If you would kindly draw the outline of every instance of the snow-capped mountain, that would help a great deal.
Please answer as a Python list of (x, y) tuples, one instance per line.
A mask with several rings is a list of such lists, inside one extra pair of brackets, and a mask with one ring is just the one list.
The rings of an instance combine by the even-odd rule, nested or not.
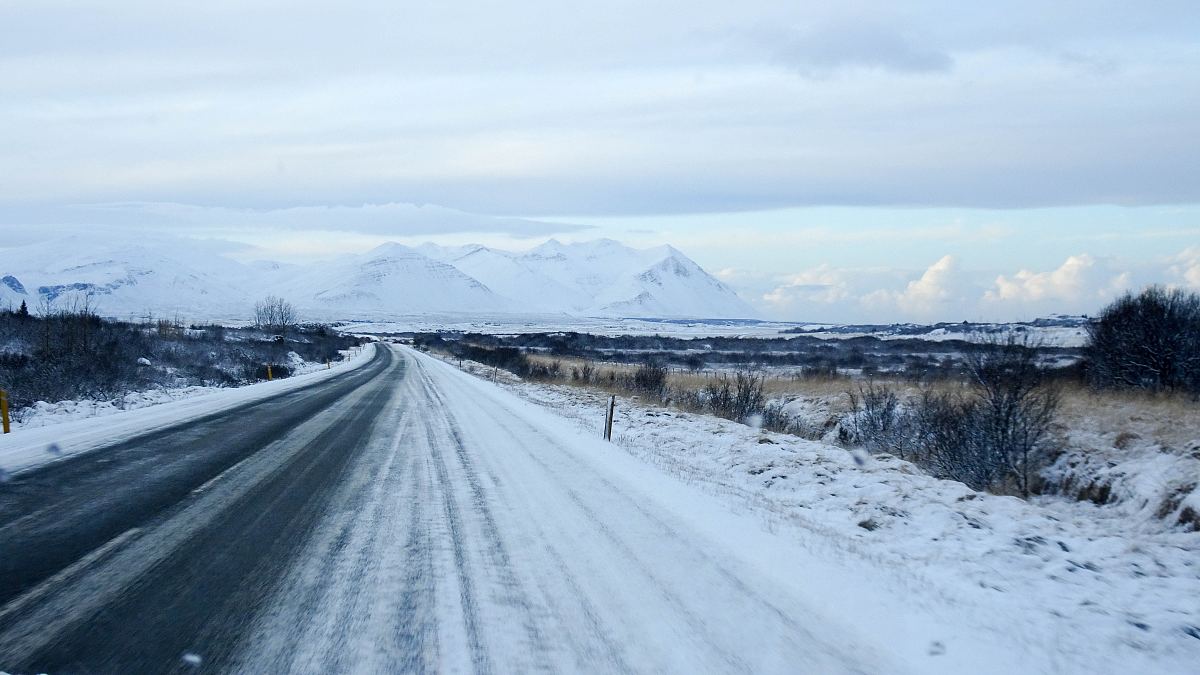
[(496, 294), (483, 284), (452, 266), (424, 255), (409, 247), (389, 242), (363, 254), (307, 265), (282, 276), (270, 285), (274, 294), (291, 299), (302, 308), (316, 309), (325, 314), (332, 312), (349, 312), (358, 316), (380, 316), (390, 314), (416, 314), (436, 312), (513, 312), (519, 309), (512, 301)]
[(581, 316), (624, 317), (751, 318), (757, 314), (734, 292), (670, 245), (638, 250), (610, 240), (565, 244), (552, 240), (526, 252), (512, 252), (476, 245), (445, 247), (427, 244), (414, 248), (391, 242), (365, 253), (305, 264), (240, 263), (226, 256), (217, 247), (192, 240), (153, 239), (129, 243), (110, 243), (81, 238), (71, 238), (0, 250), (0, 306), (17, 307), (23, 299), (33, 311), (50, 299), (62, 306), (86, 295), (103, 314), (111, 316), (180, 315), (194, 321), (245, 317), (256, 300), (269, 293), (288, 299), (313, 320), (369, 319), (430, 314), (530, 314), (561, 313)]
[(426, 244), (422, 252), (453, 265), (501, 294), (519, 301), (525, 307), (597, 316), (729, 318), (751, 318), (757, 314), (728, 287), (710, 275), (681, 252), (669, 246), (635, 250), (609, 238), (567, 245), (552, 239), (526, 253), (514, 253), (477, 246), (441, 248)]

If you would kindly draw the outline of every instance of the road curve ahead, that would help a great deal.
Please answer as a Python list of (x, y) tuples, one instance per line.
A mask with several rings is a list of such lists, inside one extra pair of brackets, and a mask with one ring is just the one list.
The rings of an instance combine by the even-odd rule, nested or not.
[(699, 534), (682, 515), (605, 466), (605, 454), (619, 451), (545, 419), (545, 413), (426, 355), (383, 348), (370, 366), (334, 381), (30, 472), (0, 487), (0, 671), (67, 673), (166, 672), (305, 673), (486, 672), (896, 672), (861, 644), (827, 625), (802, 602), (764, 580), (728, 546)]

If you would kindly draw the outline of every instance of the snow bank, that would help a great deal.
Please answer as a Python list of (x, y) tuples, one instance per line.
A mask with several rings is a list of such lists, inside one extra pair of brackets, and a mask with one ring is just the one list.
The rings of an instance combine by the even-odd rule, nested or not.
[(1094, 444), (1083, 447), (1075, 445), (1042, 474), (1060, 493), (1073, 498), (1108, 506), (1109, 511), (1117, 511), (1143, 527), (1156, 528), (1164, 524), (1200, 532), (1200, 438), (1179, 453), (1153, 443), (1128, 443), (1123, 439), (1097, 439)]
[(116, 443), (147, 432), (315, 384), (368, 363), (374, 354), (375, 346), (371, 344), (346, 360), (327, 368), (323, 365), (311, 364), (300, 374), (288, 378), (233, 388), (192, 387), (176, 390), (162, 390), (132, 394), (124, 400), (129, 406), (123, 410), (117, 405), (92, 401), (73, 401), (54, 404), (40, 403), (35, 406), (35, 411), (9, 434), (0, 437), (0, 479), (65, 457)]

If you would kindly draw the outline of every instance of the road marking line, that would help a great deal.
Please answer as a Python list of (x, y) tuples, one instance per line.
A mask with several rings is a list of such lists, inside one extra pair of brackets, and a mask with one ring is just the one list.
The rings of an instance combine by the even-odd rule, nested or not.
[[(230, 473), (245, 464), (260, 453), (254, 452), (223, 471), (190, 492), (192, 496), (198, 495), (206, 491)], [(269, 443), (259, 450), (261, 451), (274, 443)]]
[(71, 578), (98, 561), (134, 537), (140, 532), (140, 528), (134, 527), (115, 537), (55, 574), (27, 592), (6, 604), (0, 611), (0, 624), (11, 616), (19, 614), (29, 605), (52, 593), (56, 588), (69, 582)]

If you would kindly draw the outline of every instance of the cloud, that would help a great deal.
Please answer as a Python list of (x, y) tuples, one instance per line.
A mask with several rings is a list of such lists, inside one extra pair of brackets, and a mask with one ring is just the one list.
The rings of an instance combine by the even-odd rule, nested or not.
[(862, 305), (893, 315), (897, 310), (905, 316), (921, 319), (943, 319), (957, 317), (969, 307), (972, 285), (955, 256), (947, 255), (930, 266), (916, 279), (908, 283), (903, 290), (896, 291), (881, 289), (862, 297)]
[(777, 312), (794, 312), (802, 308), (814, 308), (839, 302), (851, 297), (851, 291), (847, 272), (836, 270), (827, 265), (822, 265), (818, 267), (792, 276), (783, 283), (762, 295), (762, 302)]
[(290, 233), (310, 231), (342, 232), (397, 237), (442, 235), (460, 233), (504, 234), (516, 237), (534, 237), (588, 230), (591, 226), (509, 217), (497, 217), (464, 212), (438, 206), (395, 203), (296, 207), (267, 209), (212, 207), (188, 204), (131, 202), (81, 205), (67, 207), (7, 212), (0, 225), (74, 226), (164, 230), (180, 234), (216, 234), (262, 230)]
[(1171, 282), (1195, 289), (1200, 290), (1200, 245), (1185, 250), (1171, 260), (1171, 265), (1168, 269)]
[(925, 45), (927, 44), (875, 23), (846, 21), (802, 29), (783, 30), (771, 29), (760, 31), (758, 36), (761, 41), (774, 45), (774, 61), (805, 75), (819, 76), (843, 69), (870, 68), (899, 72), (937, 72), (950, 70), (954, 60), (948, 53)]
[[(1096, 256), (1085, 253), (1069, 256), (1057, 267), (1045, 270), (1022, 269), (1010, 274), (990, 275), (986, 270), (965, 268), (955, 255), (944, 256), (924, 270), (838, 268), (826, 264), (779, 280), (772, 288), (758, 293), (759, 305), (766, 315), (786, 320), (876, 323), (897, 321), (1022, 320), (1057, 314), (1092, 314), (1125, 291), (1137, 291), (1153, 282), (1200, 289), (1200, 247), (1191, 247), (1173, 256), (1138, 261)], [(754, 283), (739, 276), (729, 279), (734, 286), (753, 296)]]
[[(0, 4), (0, 146), (0, 206), (26, 200), (56, 204), (137, 201), (280, 207), (301, 204), (428, 202), (475, 213), (529, 216), (719, 212), (817, 204), (1018, 207), (1101, 203), (1142, 204), (1200, 202), (1200, 98), (1179, 94), (1196, 90), (1200, 61), (1195, 42), (1200, 3), (1178, 3), (1166, 12), (1133, 3), (978, 3), (951, 13), (934, 3), (802, 3), (779, 0), (567, 3), (532, 0), (491, 4), (356, 2), (333, 14), (310, 2), (106, 3), (93, 1)], [(1079, 62), (1098, 62), (1103, 75), (1081, 76)]]
[(1099, 259), (1087, 254), (1069, 256), (1064, 263), (1056, 269), (1044, 272), (1022, 270), (1011, 276), (1000, 275), (983, 297), (984, 302), (1032, 307), (1045, 306), (1055, 303), (1064, 308), (1076, 308), (1083, 302), (1105, 302), (1131, 286), (1132, 274), (1126, 270), (1119, 269), (1112, 259)]

